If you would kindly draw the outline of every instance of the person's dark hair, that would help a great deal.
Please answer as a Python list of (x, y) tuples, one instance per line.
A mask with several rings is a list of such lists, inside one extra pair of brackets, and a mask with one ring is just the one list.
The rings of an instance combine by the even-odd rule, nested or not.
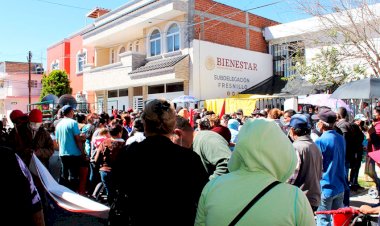
[(121, 125), (119, 124), (114, 124), (116, 125), (112, 125), (109, 131), (110, 135), (113, 137), (117, 136), (118, 134), (122, 132), (123, 129)]
[(339, 107), (338, 112), (339, 117), (342, 119), (346, 119), (347, 117), (347, 109), (343, 107)]
[(222, 117), (222, 119), (227, 121), (231, 119), (231, 116), (228, 114), (224, 114)]
[(76, 119), (78, 123), (86, 123), (86, 118), (85, 114), (79, 113), (76, 115)]
[(288, 114), (289, 116), (290, 117), (291, 117), (296, 114), (296, 111), (292, 109), (289, 109), (285, 111), (284, 114)]
[(142, 118), (136, 118), (133, 123), (133, 129), (139, 132), (144, 132), (144, 128), (143, 123), (141, 119)]
[(311, 129), (303, 128), (293, 128), (294, 130), (294, 134), (298, 136), (301, 136), (310, 135), (311, 131)]
[(374, 109), (379, 115), (380, 113), (380, 106), (376, 106)]
[(131, 121), (131, 118), (129, 114), (125, 114), (127, 115), (123, 115), (125, 116), (123, 117), (126, 122), (127, 125), (129, 125)]
[(176, 113), (173, 105), (169, 102), (163, 99), (155, 99), (150, 101), (146, 104), (141, 118), (142, 118), (144, 125), (145, 133), (160, 134), (171, 134), (174, 129), (176, 121)]
[(176, 129), (187, 130), (192, 129), (191, 124), (190, 126), (189, 120), (188, 120), (181, 116), (177, 115), (176, 120), (176, 127), (175, 127)]
[(204, 115), (207, 116), (207, 115), (211, 115), (215, 114), (214, 111), (206, 111)]
[(100, 114), (100, 118), (105, 119), (106, 121), (110, 118), (109, 117), (108, 113), (104, 112)]
[(211, 128), (210, 122), (208, 118), (206, 117), (204, 117), (200, 119), (199, 124), (199, 128), (202, 130), (210, 130)]

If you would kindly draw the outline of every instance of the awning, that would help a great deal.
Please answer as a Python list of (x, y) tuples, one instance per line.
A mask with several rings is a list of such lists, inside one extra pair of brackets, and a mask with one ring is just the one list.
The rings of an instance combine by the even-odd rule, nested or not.
[(281, 77), (277, 76), (273, 76), (253, 86), (242, 92), (240, 93), (243, 94), (256, 94), (267, 95), (271, 95), (275, 93), (281, 93), (281, 91), (285, 86), (287, 82), (287, 81), (282, 80)]

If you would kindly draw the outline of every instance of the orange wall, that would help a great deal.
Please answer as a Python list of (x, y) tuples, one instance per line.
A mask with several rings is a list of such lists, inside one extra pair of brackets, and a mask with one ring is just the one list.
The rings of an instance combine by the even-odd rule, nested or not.
[(59, 61), (59, 69), (61, 70), (65, 70), (68, 74), (70, 71), (70, 43), (68, 40), (64, 40), (64, 41), (49, 48), (47, 54), (47, 64), (45, 70), (48, 73), (52, 72), (51, 71), (51, 63), (58, 59)]

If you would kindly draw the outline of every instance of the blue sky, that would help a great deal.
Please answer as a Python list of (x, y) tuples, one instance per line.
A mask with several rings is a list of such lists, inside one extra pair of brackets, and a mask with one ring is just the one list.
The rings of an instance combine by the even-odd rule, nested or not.
[[(32, 51), (33, 55), (33, 62), (46, 64), (46, 57), (47, 47), (67, 37), (93, 21), (90, 19), (86, 19), (85, 15), (92, 9), (98, 6), (103, 8), (114, 9), (126, 3), (126, 0), (24, 0), (5, 0), (1, 2), (0, 13), (1, 28), (0, 43), (0, 61), (18, 61), (25, 62), (28, 51)], [(281, 22), (288, 22), (307, 17), (297, 12), (290, 0), (284, 0), (277, 4), (258, 9), (252, 10), (249, 12)], [(248, 9), (265, 5), (270, 3), (277, 2), (277, 0), (218, 0), (216, 1), (242, 9)]]

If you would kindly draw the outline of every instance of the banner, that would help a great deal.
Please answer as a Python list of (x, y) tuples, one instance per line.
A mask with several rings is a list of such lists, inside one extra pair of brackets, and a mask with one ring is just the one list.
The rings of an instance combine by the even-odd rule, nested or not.
[(80, 195), (73, 191), (57, 183), (58, 182), (54, 179), (46, 168), (34, 154), (33, 155), (29, 168), (31, 172), (39, 177), (45, 189), (53, 200), (61, 207), (71, 212), (87, 214), (93, 216), (100, 218), (107, 219), (109, 211), (109, 207), (105, 205), (99, 203)]

